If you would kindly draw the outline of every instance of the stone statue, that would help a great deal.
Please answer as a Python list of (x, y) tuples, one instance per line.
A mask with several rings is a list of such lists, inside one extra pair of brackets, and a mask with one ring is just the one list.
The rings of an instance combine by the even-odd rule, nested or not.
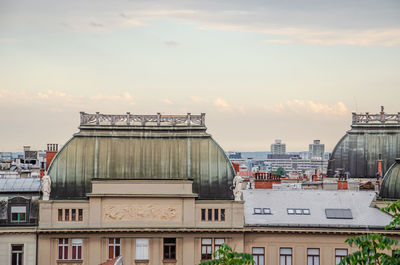
[(42, 186), (41, 188), (43, 196), (42, 199), (45, 200), (49, 200), (51, 189), (51, 181), (50, 176), (47, 175), (47, 172), (45, 172), (45, 174), (42, 179)]
[(240, 176), (238, 175), (237, 174), (233, 180), (233, 188), (234, 186), (233, 192), (235, 199), (235, 201), (242, 201), (242, 200), (243, 178)]

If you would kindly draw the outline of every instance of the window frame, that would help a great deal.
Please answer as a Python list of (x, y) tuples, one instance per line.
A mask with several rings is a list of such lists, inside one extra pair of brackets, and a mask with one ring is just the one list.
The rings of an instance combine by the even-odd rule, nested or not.
[(63, 209), (59, 208), (58, 211), (58, 221), (63, 221)]
[[(58, 260), (69, 260), (69, 238), (58, 238), (58, 245), (57, 243), (58, 249)], [(60, 249), (61, 247), (61, 251), (60, 253)]]
[[(149, 243), (149, 238), (136, 238), (135, 243), (136, 244), (135, 248), (136, 250), (135, 255), (135, 259), (138, 260), (145, 261), (149, 260), (149, 247), (150, 241)], [(143, 257), (138, 257), (139, 249), (140, 251), (139, 247), (141, 247), (145, 250), (144, 253), (145, 253)], [(139, 243), (140, 241), (145, 242), (147, 243), (140, 243), (140, 246)]]
[[(259, 265), (261, 263), (259, 262), (261, 257), (262, 257), (262, 259), (263, 263), (261, 264), (265, 265), (265, 247), (252, 247), (252, 255), (255, 262), (255, 265)], [(256, 253), (254, 253), (254, 249), (262, 249), (263, 251), (263, 253), (262, 254)]]
[[(113, 259), (121, 255), (121, 238), (108, 238), (108, 257), (109, 259)], [(118, 251), (119, 255), (116, 255), (117, 249)], [(110, 248), (112, 248), (112, 252), (110, 252)], [(117, 242), (118, 241), (120, 242)]]
[[(306, 264), (308, 265), (309, 264), (308, 261), (309, 258), (312, 258), (312, 265), (320, 265), (320, 248), (307, 248), (307, 260)], [(318, 250), (318, 255), (310, 254), (309, 255), (309, 250)], [(318, 263), (315, 262), (315, 258), (318, 258)]]
[[(83, 244), (83, 240), (80, 238), (75, 238), (71, 239), (71, 260), (82, 260), (82, 254)], [(80, 240), (80, 243), (74, 243), (74, 240)], [(75, 251), (74, 249), (75, 246)], [(75, 254), (75, 259), (74, 257)]]
[(83, 221), (83, 210), (84, 209), (80, 208), (78, 210), (78, 217), (77, 221)]
[[(347, 255), (348, 257), (348, 249), (342, 248), (335, 248), (335, 264), (338, 264), (336, 261), (338, 257), (340, 259), (339, 262), (339, 264), (342, 259), (343, 260)], [(345, 250), (347, 254), (345, 256), (341, 255), (338, 255), (337, 252), (339, 250)]]
[(203, 208), (201, 210), (201, 221), (206, 221), (206, 210), (207, 209)]
[[(201, 238), (201, 260), (210, 260), (212, 259), (213, 249), (213, 239), (211, 238)], [(209, 243), (204, 243), (204, 240), (208, 240), (211, 242)], [(205, 252), (203, 252), (203, 248), (205, 248)], [(204, 254), (205, 256), (205, 257), (203, 256)]]
[(70, 211), (69, 210), (71, 209), (64, 209), (64, 221), (70, 221)]
[(225, 209), (220, 209), (220, 221), (223, 222), (226, 220), (226, 214), (225, 216), (226, 212)]
[(219, 221), (219, 210), (220, 209), (216, 208), (214, 210), (214, 221)]
[[(23, 265), (24, 263), (24, 244), (11, 244), (11, 265), (14, 265), (13, 261), (13, 257), (14, 255), (16, 256), (15, 265)], [(21, 250), (16, 250), (12, 249), (15, 247), (21, 247)]]
[[(176, 261), (176, 242), (176, 238), (163, 238), (163, 260), (166, 261)], [(174, 243), (166, 243), (165, 240), (167, 239), (174, 239), (175, 241)], [(166, 257), (165, 247), (168, 247), (168, 257)], [(174, 251), (170, 251), (173, 249), (174, 247)]]
[[(13, 205), (10, 207), (11, 213), (11, 223), (26, 223), (27, 221), (27, 207), (24, 205)], [(13, 208), (18, 208), (16, 207), (21, 208), (19, 207), (24, 207), (25, 209), (25, 211), (23, 212), (17, 211), (19, 212), (13, 212)], [(14, 221), (14, 214), (16, 214), (17, 217)], [(23, 214), (24, 219), (22, 221), (21, 216)]]
[[(280, 247), (279, 251), (280, 251), (279, 255), (280, 259), (279, 258), (280, 265), (284, 265), (288, 265), (288, 257), (290, 257), (290, 264), (292, 265), (293, 263), (293, 248), (289, 247)], [(291, 253), (292, 254), (282, 254), (281, 251), (283, 249), (290, 249)], [(284, 264), (281, 263), (281, 258), (284, 257), (285, 259), (285, 260)]]

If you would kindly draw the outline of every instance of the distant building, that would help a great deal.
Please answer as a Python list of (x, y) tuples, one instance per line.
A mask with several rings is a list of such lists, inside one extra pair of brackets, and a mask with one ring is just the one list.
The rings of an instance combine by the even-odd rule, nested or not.
[(311, 143), (309, 146), (310, 159), (323, 159), (324, 155), (325, 148), (324, 144), (322, 144), (321, 145), (320, 140), (314, 140), (312, 145)]
[(283, 142), (279, 139), (275, 140), (275, 143), (271, 144), (271, 152), (273, 155), (277, 155), (286, 154), (286, 144), (282, 143)]
[(228, 158), (231, 159), (241, 159), (242, 157), (242, 156), (241, 152), (227, 152)]

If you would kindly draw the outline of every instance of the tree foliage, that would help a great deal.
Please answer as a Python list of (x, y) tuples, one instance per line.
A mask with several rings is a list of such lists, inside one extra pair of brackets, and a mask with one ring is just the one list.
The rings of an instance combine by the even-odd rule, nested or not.
[(254, 260), (252, 255), (247, 253), (239, 253), (232, 250), (232, 248), (225, 244), (222, 244), (220, 248), (216, 251), (213, 253), (214, 259), (212, 260), (203, 261), (200, 265), (251, 265), (255, 264)]
[[(400, 265), (400, 250), (393, 249), (398, 245), (398, 240), (387, 237), (380, 234), (373, 233), (345, 239), (345, 241), (351, 247), (355, 246), (358, 250), (350, 254), (341, 261), (340, 265), (365, 265), (369, 264), (384, 265)], [(400, 201), (396, 201), (381, 210), (392, 215), (393, 217), (392, 221), (385, 227), (386, 230), (391, 229), (396, 229), (400, 224)]]

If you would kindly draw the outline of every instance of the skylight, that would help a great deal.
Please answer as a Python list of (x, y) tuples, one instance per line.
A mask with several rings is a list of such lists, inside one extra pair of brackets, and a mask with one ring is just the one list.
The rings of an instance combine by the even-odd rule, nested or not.
[(264, 215), (271, 214), (271, 209), (269, 208), (253, 208), (253, 214), (262, 214)]
[(294, 208), (287, 208), (287, 214), (290, 215), (310, 215), (310, 209)]
[(331, 219), (353, 219), (353, 218), (352, 214), (351, 209), (325, 209), (326, 218)]

